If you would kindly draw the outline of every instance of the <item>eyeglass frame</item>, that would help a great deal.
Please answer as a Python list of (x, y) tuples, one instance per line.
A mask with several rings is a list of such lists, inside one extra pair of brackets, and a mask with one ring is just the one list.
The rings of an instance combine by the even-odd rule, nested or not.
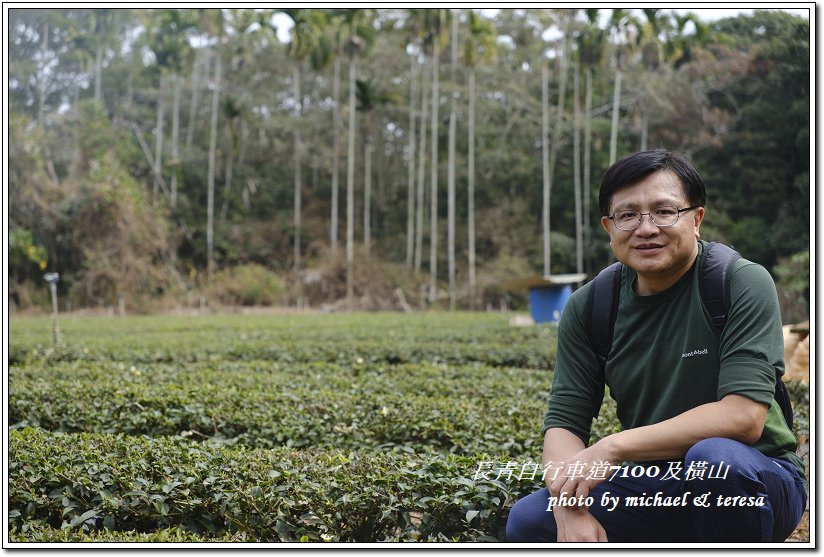
[[(699, 208), (702, 205), (697, 205), (685, 208), (680, 208), (670, 205), (662, 205), (647, 212), (643, 212), (630, 210), (615, 211), (613, 214), (608, 216), (607, 218), (612, 221), (615, 228), (622, 231), (633, 231), (640, 227), (643, 221), (643, 217), (644, 215), (648, 216), (651, 223), (658, 228), (664, 228), (674, 226), (679, 221), (681, 213)], [(665, 207), (672, 207), (676, 209), (676, 220), (670, 224), (660, 224), (656, 223), (651, 213), (656, 210), (660, 209)], [(639, 213), (638, 221), (635, 227), (628, 229), (620, 228), (617, 224), (615, 215), (620, 212), (635, 212)]]

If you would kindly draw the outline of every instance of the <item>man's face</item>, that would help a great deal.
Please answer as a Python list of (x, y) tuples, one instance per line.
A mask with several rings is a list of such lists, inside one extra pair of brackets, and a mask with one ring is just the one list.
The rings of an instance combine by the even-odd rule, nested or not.
[[(666, 289), (677, 281), (691, 266), (697, 255), (697, 239), (699, 235), (699, 228), (704, 216), (704, 209), (700, 207), (693, 210), (682, 212), (676, 224), (666, 227), (659, 227), (652, 223), (648, 215), (643, 215), (640, 227), (629, 231), (617, 229), (609, 218), (602, 216), (602, 226), (610, 237), (612, 248), (617, 259), (635, 270), (639, 278), (637, 286), (638, 294), (647, 295)], [(670, 171), (656, 171), (635, 184), (620, 188), (614, 194), (611, 201), (610, 216), (617, 211), (630, 210), (646, 213), (662, 206), (670, 206), (680, 209), (691, 207), (678, 177)]]

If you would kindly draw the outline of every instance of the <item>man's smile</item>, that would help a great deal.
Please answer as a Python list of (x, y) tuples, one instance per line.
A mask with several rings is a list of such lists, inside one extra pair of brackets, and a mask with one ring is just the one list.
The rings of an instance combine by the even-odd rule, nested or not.
[(642, 243), (633, 247), (641, 253), (650, 255), (657, 253), (664, 248), (664, 245), (657, 243)]

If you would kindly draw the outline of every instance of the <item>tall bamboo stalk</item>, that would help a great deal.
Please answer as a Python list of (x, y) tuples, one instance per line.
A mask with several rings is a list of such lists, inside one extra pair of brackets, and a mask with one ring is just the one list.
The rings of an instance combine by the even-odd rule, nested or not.
[(333, 155), (331, 205), (330, 226), (330, 245), (333, 256), (337, 254), (338, 245), (339, 209), (339, 173), (340, 127), (339, 123), (340, 115), (340, 52), (336, 49), (334, 62), (333, 83)]
[(450, 69), (453, 91), (450, 102), (450, 111), (448, 137), (448, 237), (448, 270), (450, 311), (454, 311), (457, 297), (456, 286), (455, 243), (455, 154), (456, 128), (456, 109), (458, 90), (456, 80), (456, 75), (458, 36), (458, 16), (454, 13), (452, 18), (451, 41), (451, 64)]
[(417, 65), (415, 56), (410, 56), (411, 66), (409, 74), (410, 86), (408, 141), (408, 166), (407, 189), (407, 231), (406, 264), (410, 269), (413, 268), (415, 231), (415, 152), (416, 122), (415, 105), (417, 93), (417, 88), (416, 71)]
[(211, 110), (210, 141), (207, 182), (207, 283), (210, 282), (214, 269), (214, 198), (216, 155), (217, 132), (221, 73), (221, 58), (220, 53), (216, 51), (212, 101)]
[(354, 301), (353, 288), (354, 256), (354, 181), (355, 145), (356, 103), (355, 83), (357, 74), (356, 60), (354, 56), (350, 61), (349, 74), (349, 107), (347, 172), (347, 213), (346, 236), (346, 287), (347, 309), (352, 310)]

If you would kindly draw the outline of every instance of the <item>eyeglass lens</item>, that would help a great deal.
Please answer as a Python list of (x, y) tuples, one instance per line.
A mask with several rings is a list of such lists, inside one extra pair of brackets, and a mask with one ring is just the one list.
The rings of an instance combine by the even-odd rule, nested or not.
[(642, 213), (638, 211), (620, 211), (613, 214), (613, 220), (617, 228), (624, 230), (634, 230), (640, 226), (643, 215), (649, 215), (653, 224), (659, 227), (673, 226), (678, 220), (680, 212), (676, 207), (670, 206), (663, 206), (654, 209), (647, 213)]

